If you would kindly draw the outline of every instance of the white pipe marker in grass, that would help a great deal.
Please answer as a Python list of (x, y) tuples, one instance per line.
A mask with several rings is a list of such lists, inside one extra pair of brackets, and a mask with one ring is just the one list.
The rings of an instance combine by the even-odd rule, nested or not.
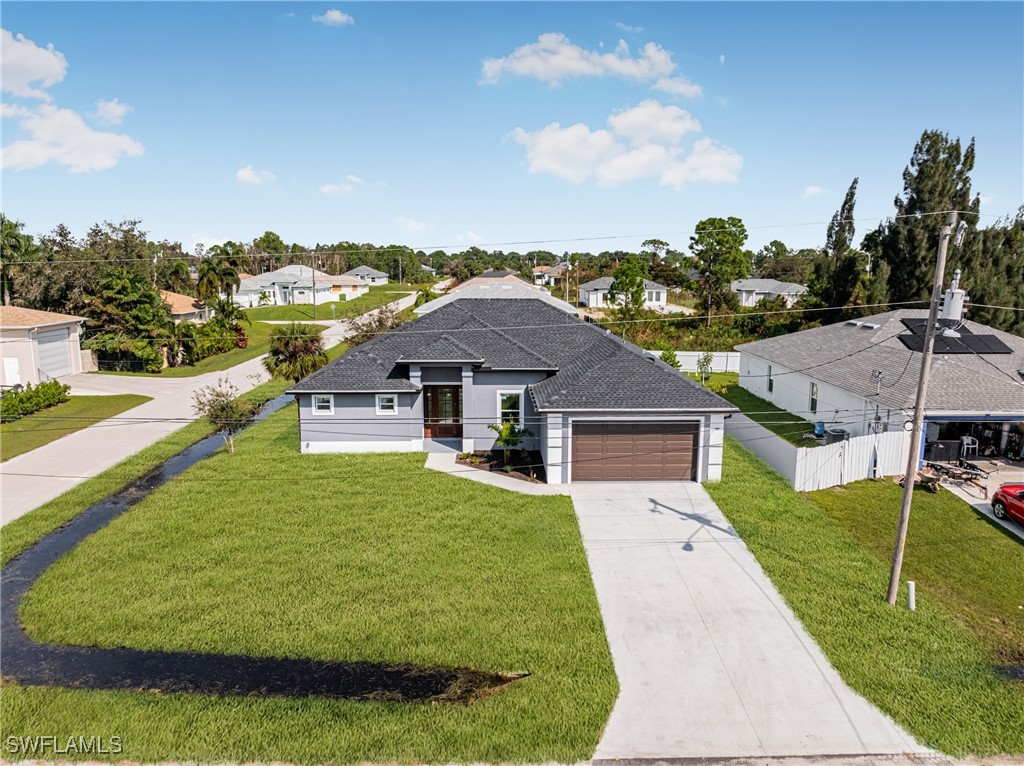
[(911, 612), (916, 610), (916, 585), (914, 581), (908, 581), (908, 608)]

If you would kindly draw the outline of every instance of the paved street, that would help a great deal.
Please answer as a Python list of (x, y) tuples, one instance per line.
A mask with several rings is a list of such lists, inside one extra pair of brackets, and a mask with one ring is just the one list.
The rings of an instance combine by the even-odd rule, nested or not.
[[(62, 379), (72, 387), (72, 394), (106, 394), (133, 393), (153, 397), (151, 401), (0, 464), (0, 523), (5, 524), (27, 513), (85, 480), (98, 474), (182, 427), (196, 418), (192, 409), (193, 392), (225, 376), (243, 393), (268, 378), (259, 357), (226, 370), (187, 378), (156, 378), (113, 375), (81, 374)], [(329, 324), (323, 335), (327, 348), (340, 342), (349, 334), (349, 322), (340, 320)], [(401, 310), (413, 304), (416, 295), (409, 295), (392, 304)]]
[(793, 614), (707, 493), (696, 483), (575, 483), (571, 489), (620, 685), (620, 693), (594, 759), (711, 758), (759, 756), (872, 755), (927, 751), (879, 711), (846, 686)]

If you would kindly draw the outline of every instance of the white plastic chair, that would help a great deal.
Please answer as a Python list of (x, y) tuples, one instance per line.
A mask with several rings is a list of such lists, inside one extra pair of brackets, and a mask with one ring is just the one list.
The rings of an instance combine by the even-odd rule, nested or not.
[(962, 444), (961, 451), (962, 457), (965, 457), (973, 451), (974, 455), (977, 456), (979, 444), (978, 440), (974, 437), (970, 436), (961, 436), (961, 443)]

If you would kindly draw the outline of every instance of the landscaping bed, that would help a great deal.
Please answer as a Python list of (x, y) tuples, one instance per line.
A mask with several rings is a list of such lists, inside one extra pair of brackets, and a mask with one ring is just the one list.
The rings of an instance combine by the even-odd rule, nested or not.
[(81, 757), (139, 761), (343, 763), (376, 762), (575, 762), (591, 757), (617, 693), (617, 684), (574, 512), (568, 498), (520, 495), (424, 469), (422, 454), (300, 455), (294, 404), (238, 436), (235, 456), (219, 451), (155, 492), (51, 566), (25, 598), (19, 618), (31, 639), (70, 645), (466, 669), (526, 677), (471, 705), (430, 705), (341, 699), (165, 694), (3, 685), (0, 689), (4, 712), (0, 737), (42, 731), (62, 739), (86, 731), (116, 731), (126, 745), (120, 754)]
[(796, 614), (847, 683), (924, 744), (953, 755), (1024, 754), (1024, 684), (1000, 678), (994, 667), (1014, 656), (1010, 649), (1021, 636), (1020, 588), (1021, 544), (976, 516), (967, 504), (953, 505), (943, 496), (916, 491), (905, 560), (904, 580), (917, 580), (917, 611), (907, 611), (904, 587), (897, 607), (886, 604), (885, 595), (899, 506), (898, 487), (888, 482), (865, 482), (802, 496), (745, 448), (726, 438), (723, 481), (705, 486)]
[(546, 474), (542, 454), (538, 451), (516, 450), (510, 451), (507, 464), (501, 450), (489, 451), (480, 450), (469, 453), (460, 453), (456, 459), (457, 464), (467, 466), (488, 472), (506, 475), (518, 479), (534, 483), (546, 484)]

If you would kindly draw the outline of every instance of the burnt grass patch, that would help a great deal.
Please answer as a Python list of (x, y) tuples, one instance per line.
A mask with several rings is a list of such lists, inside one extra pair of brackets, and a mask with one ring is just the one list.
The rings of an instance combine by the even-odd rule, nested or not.
[(457, 464), (493, 473), (507, 475), (517, 479), (540, 484), (546, 483), (546, 474), (541, 453), (535, 450), (510, 450), (508, 462), (505, 461), (503, 452), (499, 449), (489, 451), (482, 450), (466, 453), (460, 453), (456, 459)]
[[(369, 701), (470, 704), (529, 674), (525, 673), (500, 673), (467, 668), (424, 667), (415, 665), (333, 661), (63, 645), (36, 642), (24, 632), (17, 615), (22, 598), (52, 564), (157, 489), (216, 451), (223, 442), (219, 434), (204, 438), (71, 519), (10, 560), (0, 572), (0, 640), (3, 646), (3, 680), (25, 686), (63, 687), (80, 689), (251, 696), (316, 697)], [(289, 403), (289, 397), (280, 397), (266, 406), (259, 420)]]

